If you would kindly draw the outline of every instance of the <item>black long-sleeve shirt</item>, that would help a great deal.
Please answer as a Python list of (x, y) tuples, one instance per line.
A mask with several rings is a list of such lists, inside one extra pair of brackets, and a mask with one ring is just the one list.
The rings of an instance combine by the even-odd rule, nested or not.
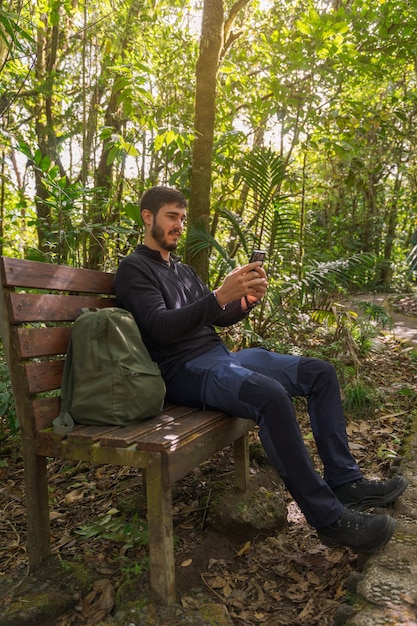
[(167, 263), (158, 252), (140, 244), (135, 251), (122, 260), (117, 270), (115, 280), (115, 291), (118, 305), (132, 313), (141, 331), (143, 340), (153, 360), (157, 362), (165, 379), (168, 380), (178, 369), (181, 364), (209, 350), (221, 341), (213, 326), (229, 326), (244, 318), (248, 314), (242, 310), (240, 301), (230, 303), (222, 310), (212, 292), (202, 282), (193, 268), (181, 262), (178, 256), (171, 254), (171, 262)]

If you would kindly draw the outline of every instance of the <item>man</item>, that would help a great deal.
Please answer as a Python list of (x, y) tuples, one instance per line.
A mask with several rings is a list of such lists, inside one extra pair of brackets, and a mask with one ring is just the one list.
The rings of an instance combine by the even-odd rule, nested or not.
[[(260, 261), (233, 270), (213, 293), (203, 284), (192, 267), (185, 264), (173, 253), (183, 232), (187, 205), (184, 196), (175, 189), (156, 186), (145, 192), (141, 200), (141, 212), (145, 230), (144, 243), (122, 261), (116, 273), (115, 290), (119, 305), (133, 314), (152, 357), (159, 365), (167, 387), (167, 401), (188, 406), (218, 409), (256, 422), (264, 449), (310, 525), (316, 528), (321, 541), (328, 546), (348, 546), (359, 552), (373, 552), (388, 542), (395, 530), (395, 521), (387, 515), (375, 515), (362, 512), (365, 507), (389, 505), (406, 489), (407, 481), (399, 475), (385, 481), (367, 481), (349, 451), (339, 386), (334, 368), (323, 360), (277, 354), (260, 348), (246, 349), (231, 354), (214, 330), (214, 326), (228, 326), (244, 318), (264, 295), (267, 288), (267, 277)], [(306, 396), (312, 429), (324, 470), (323, 478), (316, 472), (305, 446), (296, 420), (291, 397)]]

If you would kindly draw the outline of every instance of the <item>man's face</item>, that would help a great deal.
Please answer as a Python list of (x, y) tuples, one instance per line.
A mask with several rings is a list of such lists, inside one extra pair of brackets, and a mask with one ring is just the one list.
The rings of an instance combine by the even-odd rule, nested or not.
[(150, 235), (158, 247), (167, 251), (172, 251), (176, 249), (183, 231), (186, 215), (186, 208), (181, 208), (175, 204), (167, 204), (160, 208), (157, 214), (153, 219), (151, 226)]

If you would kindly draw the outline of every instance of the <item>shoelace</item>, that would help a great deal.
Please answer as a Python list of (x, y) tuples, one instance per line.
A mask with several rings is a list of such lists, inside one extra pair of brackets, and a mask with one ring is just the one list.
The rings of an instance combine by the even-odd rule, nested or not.
[(336, 523), (339, 528), (353, 528), (357, 531), (365, 527), (366, 521), (370, 516), (363, 512), (355, 512), (355, 514), (347, 518), (343, 515), (338, 519)]
[(358, 487), (364, 486), (368, 486), (373, 487), (373, 488), (378, 487), (383, 490), (384, 484), (382, 481), (375, 479), (376, 480), (365, 479), (367, 478), (362, 478), (355, 481), (351, 484), (351, 486), (354, 490)]

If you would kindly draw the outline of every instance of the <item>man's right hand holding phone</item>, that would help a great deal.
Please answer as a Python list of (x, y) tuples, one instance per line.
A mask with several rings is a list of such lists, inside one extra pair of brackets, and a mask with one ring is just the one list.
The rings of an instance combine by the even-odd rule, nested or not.
[[(243, 310), (247, 311), (255, 307), (258, 302), (263, 298), (267, 289), (267, 276), (262, 264), (263, 263), (259, 264), (259, 261), (254, 262), (254, 267), (250, 269), (251, 272), (256, 271), (259, 277), (260, 277), (264, 280), (261, 283), (254, 285), (255, 291), (250, 290), (248, 293), (241, 298), (241, 305)], [(247, 267), (252, 266), (251, 262)]]
[(244, 311), (251, 309), (265, 294), (267, 287), (267, 276), (263, 268), (261, 259), (250, 263), (242, 267), (237, 268), (227, 275), (222, 285), (214, 292), (219, 305), (223, 307), (229, 302), (237, 300), (241, 300), (242, 307)]
[[(242, 309), (245, 311), (249, 310), (255, 306), (260, 299), (264, 296), (267, 287), (267, 283), (264, 285), (260, 285), (255, 293), (249, 292), (244, 296), (242, 297), (241, 301)], [(251, 255), (249, 262), (249, 266), (256, 262), (261, 262), (255, 267), (255, 271), (266, 280), (268, 280), (266, 274), (263, 268), (263, 263), (266, 256), (266, 252), (261, 250), (254, 250)]]

